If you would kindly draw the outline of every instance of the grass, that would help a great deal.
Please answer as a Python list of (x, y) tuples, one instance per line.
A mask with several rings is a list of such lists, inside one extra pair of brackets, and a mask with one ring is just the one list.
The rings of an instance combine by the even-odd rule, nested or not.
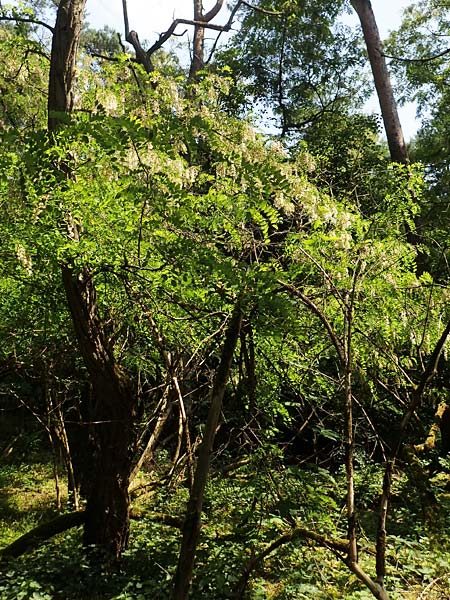
[[(0, 466), (0, 544), (2, 548), (43, 521), (57, 515), (55, 488), (53, 477), (53, 472), (48, 456), (40, 454), (29, 457), (28, 462), (9, 462)], [(63, 494), (63, 501), (67, 498), (67, 494)]]

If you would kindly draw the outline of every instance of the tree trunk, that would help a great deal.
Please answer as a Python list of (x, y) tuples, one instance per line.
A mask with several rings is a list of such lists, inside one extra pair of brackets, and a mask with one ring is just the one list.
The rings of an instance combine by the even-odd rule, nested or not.
[(84, 533), (84, 544), (101, 546), (110, 556), (118, 558), (127, 546), (129, 534), (129, 495), (128, 491), (133, 459), (135, 404), (130, 383), (125, 374), (115, 362), (113, 351), (104, 334), (96, 303), (95, 290), (90, 274), (85, 270), (78, 275), (65, 264), (62, 268), (64, 286), (80, 350), (91, 379), (95, 404), (94, 412), (96, 449), (95, 474), (90, 495), (86, 507), (86, 517)]
[[(198, 73), (204, 67), (204, 41), (205, 31), (204, 27), (195, 24), (194, 28), (193, 51), (189, 74), (189, 79), (195, 79)], [(202, 0), (194, 0), (194, 21), (198, 22), (203, 20)]]
[(83, 20), (83, 16), (86, 0), (61, 0), (58, 10), (52, 40), (48, 97), (48, 126), (49, 132), (54, 132), (61, 124), (60, 113), (70, 113), (73, 107), (73, 84), (76, 68), (76, 63), (79, 44)]
[(359, 17), (365, 41), (372, 71), (377, 94), (379, 101), (388, 144), (392, 161), (404, 164), (409, 164), (408, 155), (390, 79), (383, 51), (382, 43), (370, 0), (351, 0), (351, 4)]
[(187, 508), (186, 517), (183, 528), (183, 536), (177, 569), (174, 579), (175, 588), (174, 593), (175, 600), (183, 600), (187, 598), (191, 581), (196, 551), (200, 536), (203, 499), (209, 471), (211, 453), (216, 432), (223, 399), (234, 353), (239, 337), (242, 319), (241, 307), (238, 302), (231, 318), (227, 331), (222, 351), (220, 364), (216, 373), (211, 395), (211, 402), (204, 434), (200, 449), (192, 488)]
[[(63, 283), (80, 351), (91, 380), (95, 403), (94, 418), (96, 425), (96, 446), (95, 475), (90, 496), (87, 503), (84, 536), (84, 543), (99, 545), (110, 559), (118, 559), (127, 545), (129, 534), (129, 480), (132, 464), (133, 430), (135, 409), (131, 386), (126, 376), (115, 362), (113, 349), (105, 334), (97, 306), (95, 288), (89, 268), (85, 267), (79, 271), (64, 263), (61, 267)], [(60, 113), (69, 113), (73, 106), (73, 84), (84, 9), (86, 0), (61, 0), (58, 9), (52, 42), (48, 105), (48, 129), (52, 136), (63, 123)], [(68, 216), (65, 224), (68, 235), (73, 241), (78, 241), (80, 235), (77, 226)], [(72, 174), (68, 165), (61, 163), (58, 168), (60, 175), (71, 178)]]

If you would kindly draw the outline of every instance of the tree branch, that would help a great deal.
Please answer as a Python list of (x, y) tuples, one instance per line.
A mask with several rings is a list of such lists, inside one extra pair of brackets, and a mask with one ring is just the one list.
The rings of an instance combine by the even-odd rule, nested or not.
[(443, 51), (435, 55), (423, 58), (404, 58), (396, 56), (392, 56), (387, 54), (382, 53), (384, 57), (393, 60), (400, 62), (411, 63), (424, 63), (431, 62), (440, 58), (450, 53), (450, 48), (448, 48)]
[(222, 8), (223, 4), (224, 4), (224, 0), (217, 0), (216, 4), (209, 12), (202, 16), (202, 21), (209, 22), (213, 19), (215, 18)]
[(12, 21), (25, 23), (29, 23), (42, 26), (47, 29), (53, 34), (55, 29), (47, 23), (37, 19), (28, 18), (16, 16), (8, 16), (4, 14), (0, 14), (0, 21)]
[[(230, 31), (232, 26), (234, 17), (238, 9), (243, 2), (243, 0), (239, 0), (230, 14), (230, 18), (226, 24), (222, 26), (209, 23), (203, 20), (175, 19), (167, 31), (161, 34), (159, 40), (153, 44), (147, 52), (147, 56), (151, 56), (156, 51), (161, 48), (168, 39), (173, 35), (176, 28), (179, 24), (182, 24), (194, 26), (198, 26), (221, 32), (226, 32)], [(205, 18), (213, 11), (211, 11), (203, 18)]]
[(326, 329), (337, 352), (342, 365), (345, 365), (346, 360), (345, 357), (345, 350), (335, 332), (331, 324), (321, 310), (317, 307), (313, 301), (303, 294), (300, 290), (288, 283), (278, 280), (278, 282), (284, 290), (297, 297), (319, 318)]
[(128, 12), (127, 5), (127, 0), (122, 0), (123, 9), (124, 25), (125, 35), (125, 39), (127, 39), (130, 33), (129, 26)]
[[(77, 512), (66, 513), (36, 527), (23, 535), (6, 547), (0, 551), (0, 561), (13, 558), (17, 558), (26, 553), (36, 549), (43, 543), (51, 538), (72, 528), (80, 526), (84, 524), (86, 516), (85, 511), (75, 511)], [(163, 513), (141, 512), (134, 512), (130, 514), (130, 519), (137, 520), (147, 518), (153, 521), (172, 527), (181, 528), (183, 523), (182, 519), (172, 515)]]
[(251, 4), (245, 0), (242, 0), (242, 4), (253, 10), (262, 14), (273, 16), (280, 16), (284, 14), (283, 12), (271, 11), (262, 8)]
[(436, 373), (439, 360), (445, 343), (450, 334), (450, 320), (446, 326), (439, 339), (417, 386), (413, 391), (411, 401), (402, 419), (400, 426), (400, 434), (399, 445), (400, 445), (405, 430), (413, 414), (420, 402), (427, 385), (432, 379)]
[(125, 38), (128, 43), (132, 45), (136, 55), (137, 62), (141, 64), (144, 68), (147, 73), (151, 73), (153, 70), (153, 66), (150, 59), (150, 55), (145, 51), (140, 42), (138, 35), (135, 31), (130, 31), (127, 4), (127, 0), (122, 0), (123, 12), (124, 24)]
[(333, 549), (333, 550), (347, 554), (349, 550), (349, 540), (328, 538), (326, 535), (315, 532), (303, 527), (299, 526), (284, 534), (269, 544), (258, 554), (254, 555), (250, 558), (238, 583), (236, 589), (234, 596), (234, 600), (241, 600), (244, 594), (251, 574), (258, 564), (264, 560), (269, 555), (284, 544), (294, 541), (298, 538), (303, 538), (311, 540), (315, 542), (320, 546)]

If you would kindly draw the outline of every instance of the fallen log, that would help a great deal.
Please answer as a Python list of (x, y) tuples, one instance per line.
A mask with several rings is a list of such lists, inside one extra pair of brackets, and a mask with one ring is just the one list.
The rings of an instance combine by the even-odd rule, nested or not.
[[(64, 532), (74, 527), (83, 525), (85, 520), (85, 511), (75, 511), (77, 512), (66, 513), (36, 527), (22, 536), (0, 551), (0, 560), (16, 558), (39, 547), (43, 543), (56, 535)], [(181, 529), (183, 521), (181, 518), (163, 513), (151, 513), (132, 511), (129, 517), (134, 520), (140, 520), (146, 518), (155, 522)]]
[(40, 546), (44, 542), (56, 535), (74, 527), (82, 525), (85, 519), (84, 511), (78, 511), (76, 512), (66, 513), (36, 527), (20, 537), (4, 549), (0, 551), (0, 558), (16, 558), (27, 552)]

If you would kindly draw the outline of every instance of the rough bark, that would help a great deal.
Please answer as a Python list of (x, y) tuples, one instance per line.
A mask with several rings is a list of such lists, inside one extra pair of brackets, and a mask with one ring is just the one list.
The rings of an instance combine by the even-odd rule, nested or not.
[(409, 164), (408, 155), (390, 79), (389, 73), (383, 51), (382, 43), (370, 0), (351, 0), (351, 4), (359, 17), (366, 45), (377, 94), (379, 101), (388, 144), (392, 161), (404, 164)]
[(218, 0), (213, 8), (205, 14), (203, 11), (202, 0), (194, 0), (194, 28), (193, 51), (189, 75), (189, 79), (195, 79), (200, 71), (204, 68), (205, 62), (205, 29), (220, 11), (224, 3), (224, 0)]
[[(118, 558), (127, 545), (129, 533), (129, 480), (132, 462), (131, 450), (133, 441), (134, 403), (128, 379), (116, 363), (112, 347), (105, 334), (97, 306), (95, 287), (88, 267), (78, 270), (67, 263), (61, 266), (63, 284), (80, 352), (90, 376), (95, 402), (96, 439), (97, 453), (92, 490), (87, 502), (84, 535), (85, 544), (101, 546), (108, 556)], [(62, 113), (69, 114), (73, 107), (73, 85), (84, 10), (86, 0), (62, 0), (58, 8), (52, 43), (48, 104), (48, 126), (51, 137), (63, 124)], [(66, 224), (67, 235), (76, 243), (80, 235), (76, 224), (68, 216)], [(68, 179), (73, 176), (68, 166), (62, 163), (57, 168), (60, 174)]]
[(183, 531), (183, 535), (177, 568), (174, 579), (174, 600), (184, 600), (188, 597), (196, 551), (200, 536), (203, 499), (209, 471), (211, 453), (214, 441), (223, 399), (234, 353), (239, 337), (242, 319), (240, 304), (238, 303), (231, 318), (227, 331), (221, 355), (221, 360), (216, 373), (211, 394), (211, 402), (203, 439), (200, 448), (191, 492), (187, 508)]
[(115, 361), (113, 351), (106, 338), (98, 312), (93, 282), (88, 272), (77, 273), (65, 264), (62, 268), (63, 281), (75, 331), (81, 353), (92, 383), (95, 406), (94, 410), (96, 453), (95, 475), (86, 507), (86, 517), (84, 533), (84, 544), (101, 546), (108, 554), (118, 558), (127, 546), (129, 534), (129, 496), (128, 492), (133, 454), (135, 405), (130, 382)]
[(57, 113), (70, 113), (73, 107), (73, 85), (76, 69), (76, 62), (83, 20), (83, 16), (86, 0), (62, 0), (58, 8), (55, 26), (53, 30), (48, 95), (48, 128), (50, 132), (55, 131), (61, 123), (61, 116)]

